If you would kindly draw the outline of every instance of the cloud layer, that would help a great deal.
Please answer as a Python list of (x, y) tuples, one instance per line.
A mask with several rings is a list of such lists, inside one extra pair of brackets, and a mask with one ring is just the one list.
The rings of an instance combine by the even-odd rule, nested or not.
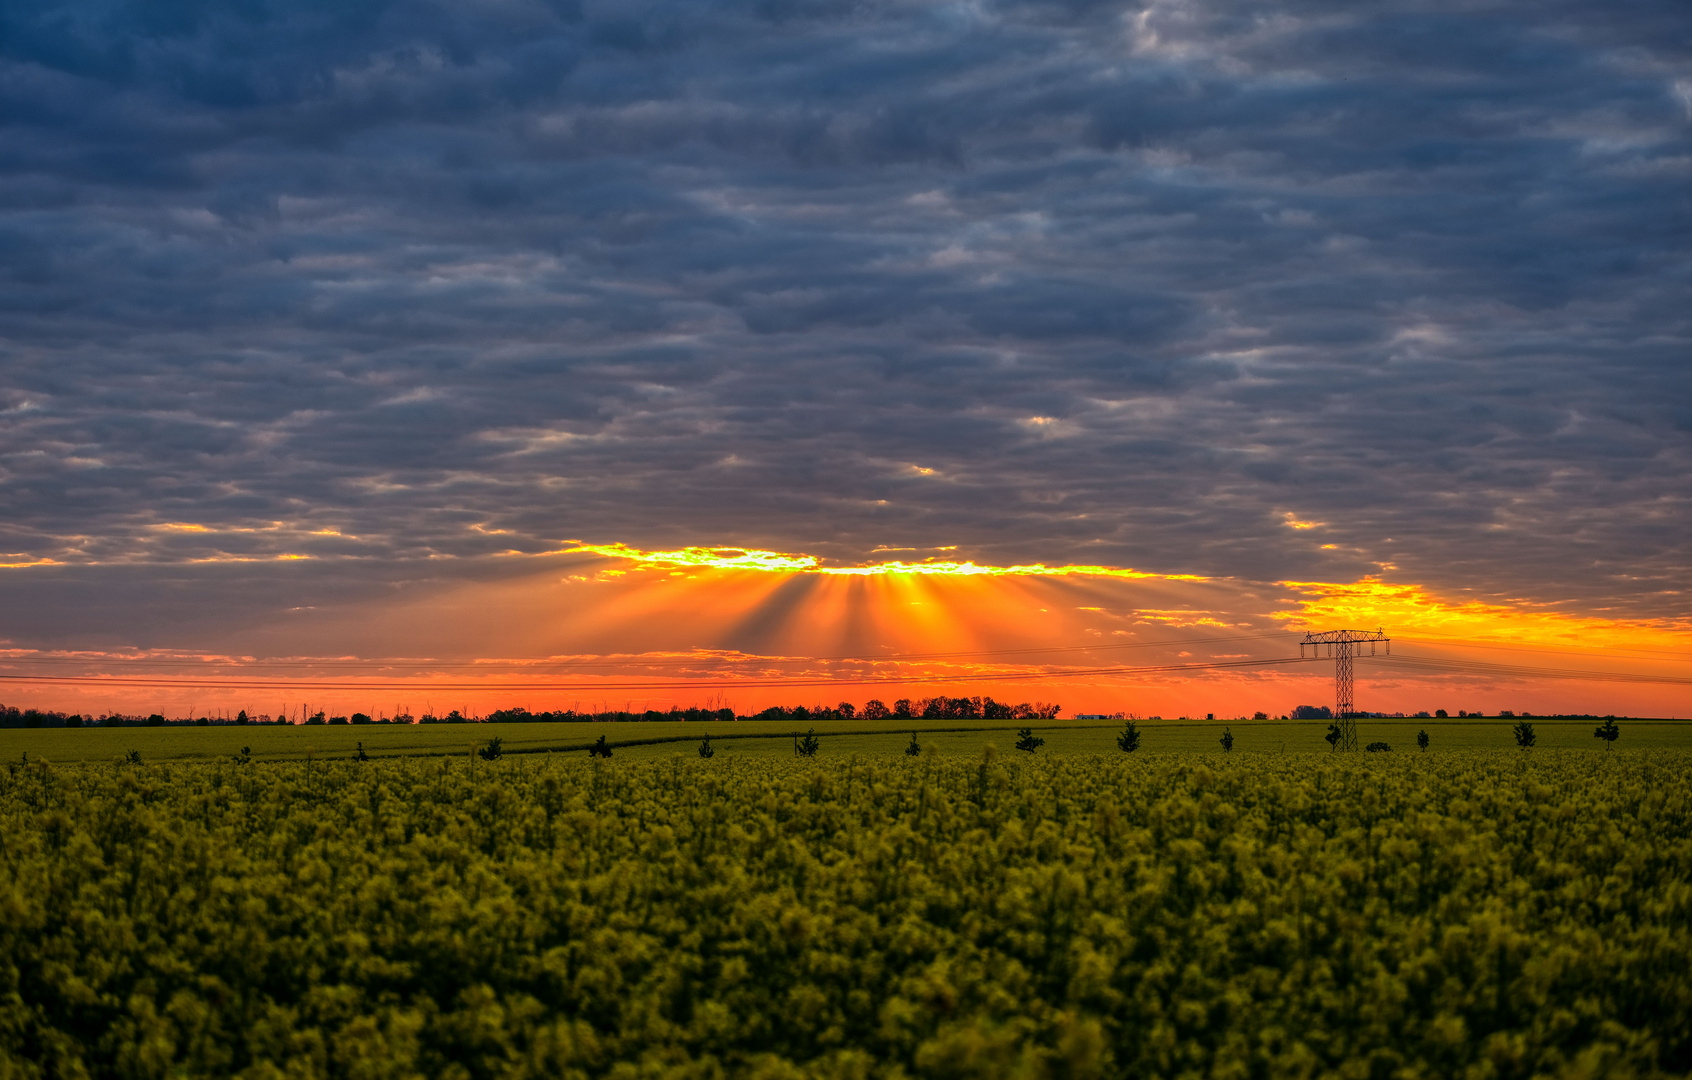
[(64, 621), (135, 636), (125, 597), (171, 592), (256, 617), (321, 592), (496, 573), (486, 555), (552, 550), (567, 538), (654, 548), (734, 544), (856, 562), (879, 548), (1005, 564), (1075, 562), (1261, 580), (1349, 580), (1376, 572), (1457, 594), (1635, 617), (1685, 616), (1692, 451), (1692, 15), (1681, 3), (1389, 4), (738, 2), (140, 3), (10, 5), (0, 29), (0, 562), (66, 564), (0, 572), (11, 598), (107, 596), (112, 617)]

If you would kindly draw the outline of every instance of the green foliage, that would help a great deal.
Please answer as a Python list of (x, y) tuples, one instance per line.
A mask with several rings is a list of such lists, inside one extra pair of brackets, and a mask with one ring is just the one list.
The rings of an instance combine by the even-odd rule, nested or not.
[(142, 756), (139, 750), (130, 749), (125, 756), (124, 763), (133, 766), (139, 766), (142, 762)]
[(1224, 732), (1219, 741), (1225, 753), (1231, 752), (1235, 741), (1230, 728), (1225, 727)]
[(612, 756), (612, 750), (607, 743), (607, 737), (602, 734), (598, 737), (597, 742), (588, 748), (589, 757), (602, 758), (607, 759)]
[(1532, 724), (1524, 720), (1519, 720), (1512, 730), (1517, 745), (1525, 750), (1530, 748), (1535, 744), (1536, 736)]
[(497, 736), (489, 740), (487, 744), (478, 750), (479, 756), (486, 761), (496, 761), (503, 755), (503, 740)]
[(1425, 730), (1418, 730), (1417, 739), (1417, 744), (1421, 751), (1425, 752), (1428, 748), (1430, 741), (1428, 734)]
[(1338, 723), (1330, 723), (1324, 737), (1330, 746), (1331, 751), (1336, 750), (1339, 743), (1343, 736), (1342, 731)]
[(711, 745), (710, 736), (708, 732), (703, 738), (701, 743), (698, 748), (698, 756), (704, 759), (708, 759), (714, 756), (715, 750)]
[(470, 771), (461, 758), (285, 761), (242, 771), (228, 759), (155, 765), (26, 766), (0, 778), (0, 1072), (13, 1076), (891, 1077), (1685, 1076), (1692, 1057), (1692, 753), (1513, 755), (1455, 750), (1434, 758), (1040, 756), (903, 763), (896, 760), (630, 761), (614, 770), (574, 758), (516, 755)]
[(1594, 732), (1594, 736), (1605, 741), (1607, 750), (1612, 749), (1614, 744), (1619, 738), (1619, 728), (1613, 717), (1608, 717), (1603, 724), (1597, 727)]
[(910, 742), (903, 751), (904, 755), (912, 757), (919, 756), (922, 752), (922, 748), (918, 740), (916, 733), (912, 732)]
[(1116, 741), (1121, 751), (1128, 753), (1134, 753), (1140, 745), (1141, 735), (1133, 720), (1127, 720), (1123, 731), (1116, 736)]
[(820, 741), (814, 732), (814, 728), (808, 730), (803, 738), (794, 736), (794, 755), (809, 758), (815, 757), (820, 747)]
[(1031, 728), (1025, 727), (1018, 731), (1018, 737), (1015, 744), (1016, 749), (1031, 753), (1035, 751), (1045, 743), (1044, 738), (1038, 737), (1033, 734)]
[(1368, 744), (1365, 748), (1366, 752), (1390, 752), (1391, 748), (1387, 742), (1383, 741), (1376, 741)]

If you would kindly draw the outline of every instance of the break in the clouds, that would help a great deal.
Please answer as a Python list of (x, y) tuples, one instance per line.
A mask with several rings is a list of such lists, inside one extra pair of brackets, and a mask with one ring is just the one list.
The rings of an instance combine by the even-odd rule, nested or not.
[(732, 543), (848, 561), (946, 547), (984, 563), (1078, 562), (1243, 578), (1346, 581), (1381, 571), (1446, 591), (1633, 616), (1685, 616), (1692, 439), (1692, 11), (1683, 3), (959, 3), (729, 2), (80, 2), (0, 5), (0, 557), (11, 597), (119, 597), (134, 582), (198, 583), (260, 614), (318, 588), (476, 574), (496, 551), (547, 551), (570, 539), (658, 548)]

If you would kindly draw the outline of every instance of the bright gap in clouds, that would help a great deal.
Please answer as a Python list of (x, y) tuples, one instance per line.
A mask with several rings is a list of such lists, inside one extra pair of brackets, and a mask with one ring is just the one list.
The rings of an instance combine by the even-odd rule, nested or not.
[[(320, 608), (306, 618), (235, 631), (223, 650), (197, 654), (14, 651), (2, 658), (7, 676), (101, 680), (28, 684), (67, 707), (93, 712), (181, 708), (274, 711), (269, 698), (339, 702), (341, 711), (387, 711), (431, 697), (475, 713), (508, 706), (664, 708), (726, 695), (741, 712), (781, 704), (958, 694), (1063, 702), (1067, 712), (1130, 711), (1148, 715), (1239, 715), (1328, 702), (1332, 665), (1286, 665), (1303, 630), (1385, 626), (1402, 661), (1361, 665), (1360, 707), (1388, 711), (1446, 708), (1673, 714), (1689, 669), (1684, 624), (1582, 617), (1443, 598), (1413, 583), (1256, 582), (1095, 566), (996, 566), (945, 560), (831, 567), (816, 556), (720, 546), (651, 551), (615, 544), (573, 544), (565, 552), (529, 557), (549, 568), (499, 581), (457, 585), (423, 599)], [(1613, 677), (1575, 682), (1559, 676), (1582, 671)], [(1475, 646), (1512, 653), (1480, 658)]]

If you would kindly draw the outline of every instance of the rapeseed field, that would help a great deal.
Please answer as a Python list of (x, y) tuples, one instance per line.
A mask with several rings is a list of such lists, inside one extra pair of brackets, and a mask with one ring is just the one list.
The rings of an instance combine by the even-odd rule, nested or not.
[(11, 765), (0, 774), (0, 1077), (888, 1077), (1497, 1078), (1685, 1075), (1692, 1066), (1692, 756), (1684, 751), (1533, 751), (1189, 756), (986, 754), (970, 761), (941, 755), (637, 760), (547, 757)]

